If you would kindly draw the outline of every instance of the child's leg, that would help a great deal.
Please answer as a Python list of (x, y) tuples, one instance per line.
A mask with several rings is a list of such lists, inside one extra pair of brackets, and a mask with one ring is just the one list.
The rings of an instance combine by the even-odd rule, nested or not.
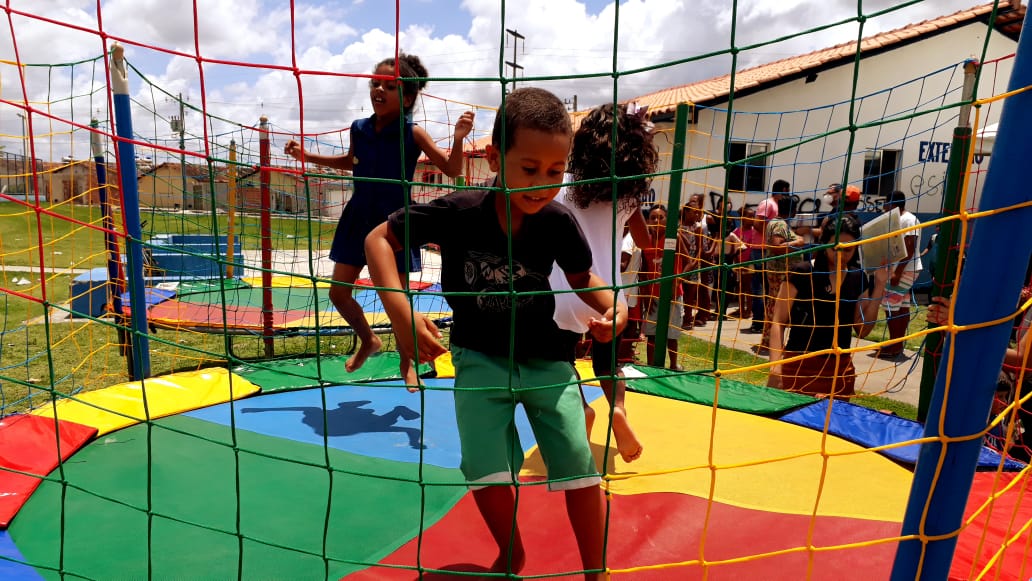
[(494, 485), (473, 491), (474, 500), (499, 550), (499, 555), (490, 568), (493, 573), (520, 573), (525, 563), (525, 552), (520, 532), (515, 523), (515, 494), (512, 486)]
[[(682, 283), (684, 307), (683, 305), (683, 313), (681, 319), (681, 327), (686, 330), (691, 329), (695, 324), (696, 317), (694, 313), (699, 303), (699, 298), (700, 286), (698, 282), (692, 282), (686, 281)], [(700, 311), (699, 316), (703, 313)]]
[(587, 437), (590, 442), (593, 425), (595, 420), (596, 414), (593, 408), (592, 409), (584, 396), (583, 389), (581, 387), (581, 395), (584, 409)]
[[(498, 553), (491, 569), (496, 572), (519, 572), (524, 563), (524, 551), (521, 537), (515, 523), (515, 493), (512, 487), (513, 475), (519, 473), (524, 458), (514, 421), (515, 405), (507, 360), (452, 345), (452, 355), (456, 370), (454, 401), (456, 422), (462, 454), (461, 469), (465, 478), (476, 488), (473, 492), (474, 500), (498, 548)], [(578, 424), (580, 440), (586, 446), (582, 424)], [(578, 409), (581, 403), (574, 400), (574, 409)]]
[(752, 274), (748, 268), (741, 268), (739, 271), (739, 284), (738, 288), (739, 302), (739, 318), (744, 319), (751, 318), (751, 314), (752, 299), (750, 295), (752, 284)]
[(686, 281), (681, 281), (681, 296), (684, 301), (684, 312), (681, 316), (681, 328), (688, 329), (695, 326), (696, 322), (695, 315), (695, 310), (699, 300), (699, 284)]
[[(642, 447), (628, 421), (624, 404), (625, 382), (619, 379), (600, 379), (600, 384), (612, 410), (612, 428), (615, 438), (618, 451), (625, 462), (630, 462), (637, 459), (642, 451)], [(613, 345), (603, 343), (593, 342), (592, 353), (593, 369), (597, 377), (623, 377), (622, 371), (612, 353)], [(592, 409), (592, 420), (595, 413)]]
[[(333, 284), (330, 289), (329, 297), (334, 306), (352, 328), (361, 343), (355, 352), (346, 363), (346, 370), (351, 373), (360, 368), (369, 356), (379, 351), (383, 342), (374, 334), (365, 316), (360, 304), (353, 297), (353, 290), (351, 286)], [(334, 265), (333, 281), (353, 284), (358, 278), (362, 268), (352, 265), (338, 263)]]
[[(910, 319), (910, 307), (902, 306), (893, 311), (886, 310), (887, 326), (890, 339), (897, 339), (906, 336)], [(882, 355), (898, 355), (903, 353), (905, 346), (906, 345), (902, 342), (889, 346), (883, 347), (881, 351)]]
[(669, 368), (673, 370), (681, 370), (681, 369), (678, 363), (678, 339), (672, 338), (667, 340), (667, 345), (669, 360)]
[[(604, 500), (601, 489), (597, 486), (588, 486), (564, 491), (568, 515), (576, 538), (584, 570), (601, 570), (603, 566), (605, 516)], [(603, 573), (585, 573), (585, 579), (594, 580), (603, 578)]]
[[(642, 446), (630, 424), (627, 415), (624, 401), (626, 385), (624, 381), (601, 380), (600, 384), (610, 404), (612, 411), (612, 428), (615, 438), (618, 451), (625, 462), (631, 462), (639, 458), (643, 450)], [(622, 372), (618, 371), (618, 375), (623, 376)]]

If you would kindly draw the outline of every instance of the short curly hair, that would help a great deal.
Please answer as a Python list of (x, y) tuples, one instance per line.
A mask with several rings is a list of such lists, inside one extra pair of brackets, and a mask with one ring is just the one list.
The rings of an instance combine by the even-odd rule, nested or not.
[[(600, 178), (612, 178), (617, 181), (603, 181), (575, 185), (568, 189), (567, 198), (580, 208), (585, 208), (593, 203), (614, 202), (618, 209), (637, 209), (648, 192), (651, 178), (634, 176), (647, 176), (655, 171), (659, 158), (647, 121), (638, 115), (628, 114), (626, 105), (608, 103), (595, 108), (582, 121), (574, 136), (568, 171), (576, 181)], [(614, 121), (616, 125), (615, 146), (613, 146), (614, 132)]]
[(504, 153), (513, 147), (517, 129), (529, 129), (555, 135), (573, 135), (572, 125), (565, 107), (559, 98), (547, 90), (533, 87), (527, 87), (514, 90), (505, 97), (502, 107), (495, 118), (492, 133), (492, 146)]

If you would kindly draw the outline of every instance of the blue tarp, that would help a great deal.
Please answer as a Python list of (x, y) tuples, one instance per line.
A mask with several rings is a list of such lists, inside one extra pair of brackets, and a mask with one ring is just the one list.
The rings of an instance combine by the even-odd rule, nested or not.
[[(147, 308), (163, 302), (176, 296), (176, 291), (153, 288), (145, 288), (145, 300)], [(124, 292), (121, 297), (123, 308), (131, 308), (130, 292)]]
[[(921, 423), (853, 404), (836, 401), (832, 407), (830, 419), (828, 415), (829, 400), (823, 399), (813, 404), (799, 408), (780, 417), (784, 421), (817, 430), (823, 430), (827, 419), (828, 433), (870, 448), (924, 438), (924, 427)], [(916, 463), (919, 449), (918, 443), (906, 446), (884, 450), (880, 452), (897, 461), (912, 465)], [(978, 460), (978, 468), (996, 468), (1001, 462), (1000, 454), (984, 446)], [(1009, 459), (1004, 462), (1004, 470), (1015, 471), (1025, 468), (1025, 464)]]

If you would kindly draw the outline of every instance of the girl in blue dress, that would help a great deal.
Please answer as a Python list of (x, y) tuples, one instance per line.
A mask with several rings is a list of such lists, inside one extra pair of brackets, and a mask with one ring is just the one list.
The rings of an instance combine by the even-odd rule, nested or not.
[[(463, 164), (462, 141), (472, 131), (474, 115), (472, 111), (464, 112), (456, 122), (451, 150), (447, 152), (438, 147), (424, 129), (411, 121), (411, 114), (418, 96), (426, 83), (427, 71), (417, 56), (400, 53), (396, 62), (394, 56), (378, 63), (372, 73), (377, 76), (370, 80), (370, 100), (374, 114), (370, 117), (354, 121), (350, 129), (350, 149), (345, 155), (322, 155), (305, 151), (297, 141), (290, 140), (283, 151), (297, 160), (352, 172), (355, 179), (352, 198), (345, 206), (336, 229), (329, 257), (335, 263), (329, 296), (335, 307), (355, 332), (361, 344), (346, 363), (346, 370), (351, 373), (360, 368), (367, 358), (381, 349), (382, 342), (373, 332), (360, 305), (353, 297), (353, 287), (366, 263), (364, 244), (367, 234), (391, 213), (404, 206), (409, 194), (402, 180), (412, 180), (419, 155), (423, 154), (447, 176), (454, 177), (461, 173)], [(406, 268), (406, 255), (399, 254), (399, 267), (405, 271), (420, 270), (418, 249), (413, 249)], [(366, 177), (388, 179), (395, 182), (367, 181)]]

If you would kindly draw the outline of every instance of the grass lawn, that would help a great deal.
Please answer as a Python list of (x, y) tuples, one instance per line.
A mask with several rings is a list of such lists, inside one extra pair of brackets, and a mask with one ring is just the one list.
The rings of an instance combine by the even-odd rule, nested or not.
[[(42, 242), (42, 262), (49, 268), (90, 268), (104, 266), (106, 262), (105, 244), (100, 207), (62, 204), (51, 206), (39, 212), (16, 203), (0, 203), (0, 266), (39, 266), (41, 259), (41, 238)], [(272, 246), (275, 250), (307, 250), (310, 239), (315, 250), (326, 250), (330, 247), (336, 221), (308, 221), (304, 215), (271, 218)], [(214, 227), (221, 236), (228, 233), (228, 216), (145, 210), (140, 214), (145, 240), (158, 233), (211, 234)], [(245, 250), (260, 249), (260, 216), (251, 214), (236, 216), (235, 233)], [(116, 230), (121, 231), (122, 215), (115, 213)]]
[[(0, 381), (4, 382), (0, 397), (8, 404), (50, 387), (66, 393), (81, 389), (95, 389), (127, 380), (117, 332), (109, 319), (93, 322), (87, 320), (42, 324), (44, 287), (38, 272), (23, 272), (6, 269), (0, 272), (0, 285), (24, 295), (7, 294), (2, 298), (5, 316), (0, 323)], [(39, 213), (15, 203), (0, 204), (0, 267), (40, 265), (40, 231), (43, 239), (43, 263), (52, 268), (88, 268), (106, 265), (103, 232), (81, 224), (101, 225), (99, 207), (60, 205)], [(151, 340), (152, 373), (158, 374), (222, 363), (235, 358), (255, 358), (261, 355), (261, 340), (244, 337), (234, 338), (230, 349), (229, 340), (221, 335), (161, 330)], [(317, 222), (294, 216), (273, 218), (274, 248), (282, 249), (306, 248), (309, 238), (320, 250), (328, 247), (336, 223)], [(156, 233), (211, 233), (213, 224), (221, 234), (228, 228), (226, 215), (150, 212), (143, 214), (145, 238)], [(714, 344), (686, 336), (681, 338), (682, 365), (689, 369), (710, 370), (714, 364)], [(67, 308), (72, 274), (46, 274), (46, 299), (53, 309)], [(722, 348), (715, 365), (724, 370), (754, 365), (767, 361), (749, 352)], [(238, 216), (237, 232), (245, 249), (259, 248), (259, 216)], [(886, 398), (860, 398), (857, 402), (871, 407), (891, 409), (903, 417), (914, 417), (915, 409)], [(277, 339), (277, 353), (315, 353), (314, 339)], [(344, 352), (350, 345), (350, 338), (324, 338), (319, 350), (332, 354)], [(766, 385), (766, 372), (762, 370), (730, 375), (735, 379), (758, 385)], [(913, 330), (925, 328), (924, 310), (918, 310), (910, 325)], [(869, 338), (876, 341), (888, 336), (884, 323), (878, 323)], [(920, 348), (921, 337), (907, 342), (910, 349)]]
[[(691, 370), (712, 370), (715, 345), (711, 342), (684, 335), (679, 340), (680, 361), (683, 368)], [(890, 410), (900, 417), (915, 419), (917, 414), (917, 407), (885, 397), (865, 395), (854, 399), (851, 403), (878, 410)], [(769, 360), (764, 357), (759, 357), (751, 352), (721, 347), (717, 366), (724, 370), (751, 366), (765, 363)], [(726, 375), (730, 378), (759, 386), (766, 386), (768, 373), (762, 369)], [(646, 361), (644, 343), (639, 343), (637, 353), (639, 361)]]

